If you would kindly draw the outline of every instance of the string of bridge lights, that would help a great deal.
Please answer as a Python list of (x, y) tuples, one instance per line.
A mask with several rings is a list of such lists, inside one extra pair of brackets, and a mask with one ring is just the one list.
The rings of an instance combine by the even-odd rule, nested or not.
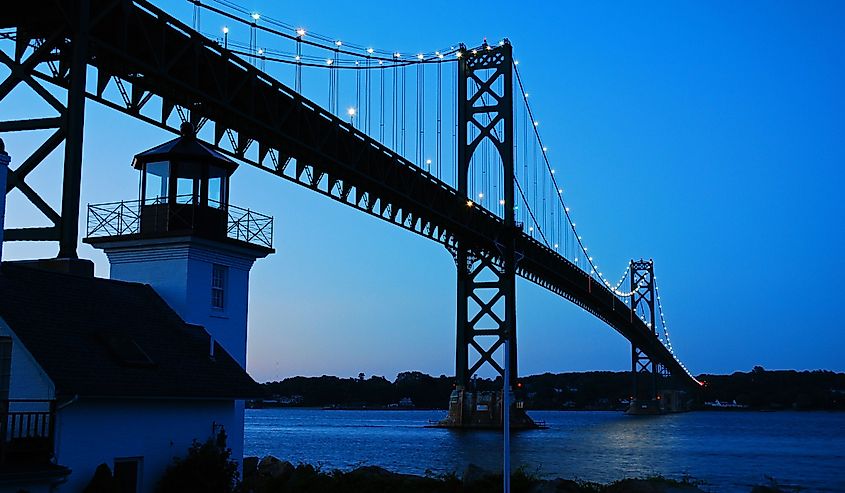
[[(575, 240), (580, 248), (586, 263), (590, 266), (590, 275), (595, 275), (609, 288), (616, 294), (623, 297), (628, 297), (632, 296), (636, 289), (628, 293), (618, 292), (621, 283), (614, 288), (604, 276), (598, 265), (594, 262), (592, 257), (588, 254), (588, 249), (584, 244), (582, 236), (578, 234), (575, 223), (572, 218), (571, 214), (571, 210), (565, 203), (563, 196), (563, 189), (558, 183), (556, 177), (556, 169), (552, 167), (548, 154), (549, 150), (543, 143), (539, 130), (540, 122), (535, 117), (529, 101), (529, 93), (526, 92), (519, 69), (519, 64), (518, 60), (514, 60), (514, 72), (522, 97), (524, 105), (533, 124), (532, 127), (540, 149), (543, 160), (546, 165), (553, 187), (557, 192), (556, 196), (574, 236)], [(577, 265), (579, 257), (575, 256), (574, 261)]]
[(656, 276), (653, 279), (655, 290), (655, 295), (657, 302), (658, 312), (660, 321), (663, 328), (665, 340), (665, 345), (675, 360), (691, 379), (701, 385), (701, 382), (696, 379), (674, 352), (670, 338), (669, 329), (666, 320), (660, 294), (659, 287)]
[[(258, 56), (274, 62), (289, 63), (313, 62), (313, 65), (302, 65), (329, 68), (380, 68), (425, 63), (435, 63), (454, 62), (462, 56), (461, 47), (454, 45), (446, 49), (408, 54), (399, 51), (378, 49), (373, 47), (344, 41), (307, 30), (300, 26), (295, 26), (251, 10), (228, 0), (185, 0), (195, 7), (194, 17), (195, 28), (200, 27), (199, 10), (205, 10), (223, 17), (236, 24), (244, 25), (250, 29), (250, 41), (249, 50), (238, 54), (251, 57)], [(257, 32), (263, 32), (295, 42), (297, 46), (297, 53), (283, 52), (257, 46)], [(303, 55), (301, 51), (301, 44), (332, 52), (332, 57), (318, 57)], [(228, 39), (231, 31), (228, 26), (224, 26), (221, 31), (224, 45), (238, 45)], [(343, 58), (339, 55), (344, 55), (351, 58)]]

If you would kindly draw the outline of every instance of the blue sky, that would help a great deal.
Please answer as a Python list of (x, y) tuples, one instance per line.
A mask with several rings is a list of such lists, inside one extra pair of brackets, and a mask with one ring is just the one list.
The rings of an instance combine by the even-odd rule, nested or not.
[[(463, 12), (452, 1), (282, 4), (276, 2), (240, 0), (246, 7), (306, 28), (364, 45), (405, 52), (428, 51), (462, 42), (472, 45), (507, 36), (512, 42), (551, 156), (562, 178), (581, 233), (606, 272), (620, 273), (630, 258), (653, 257), (675, 349), (692, 372), (730, 372), (762, 365), (768, 368), (831, 369), (845, 372), (845, 327), (836, 310), (845, 292), (840, 279), (845, 272), (841, 187), (845, 173), (845, 30), (845, 4), (834, 2), (490, 2)], [(276, 216), (276, 254), (254, 266), (250, 301), (249, 370), (260, 381), (299, 374), (384, 375), (415, 369), (435, 374), (454, 372), (454, 262), (443, 247), (244, 165), (233, 180), (232, 202)], [(520, 373), (628, 368), (630, 347), (621, 336), (569, 303), (525, 282), (519, 282), (518, 307)], [(102, 202), (136, 197), (138, 179), (129, 165), (132, 155), (172, 137), (92, 103), (88, 106), (82, 202)], [(5, 259), (55, 255), (54, 244), (6, 244)], [(7, 212), (9, 226), (31, 225), (39, 220), (14, 191)], [(17, 92), (0, 105), (0, 112), (12, 118), (39, 112), (36, 104)], [(47, 193), (59, 190), (56, 156), (30, 179)], [(35, 143), (28, 135), (5, 136), (10, 154), (23, 158)], [(191, 8), (183, 1), (156, 2), (190, 24)], [(102, 254), (82, 245), (80, 255), (95, 260), (100, 276), (109, 272)]]

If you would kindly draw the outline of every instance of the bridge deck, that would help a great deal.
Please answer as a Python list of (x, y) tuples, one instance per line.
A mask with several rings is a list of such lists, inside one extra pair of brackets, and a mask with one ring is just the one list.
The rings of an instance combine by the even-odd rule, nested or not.
[[(451, 247), (458, 242), (494, 258), (498, 255), (497, 240), (506, 233), (503, 221), (482, 207), (471, 207), (456, 190), (261, 71), (247, 63), (144, 0), (91, 0), (91, 18), (88, 45), (89, 64), (97, 69), (97, 90), (89, 92), (88, 98), (162, 128), (179, 131), (173, 117), (173, 108), (185, 108), (196, 123), (214, 125), (214, 143), (221, 151), (377, 217)], [(559, 294), (604, 321), (674, 374), (690, 384), (695, 383), (650, 329), (619, 298), (577, 266), (522, 232), (517, 238), (518, 275)], [(72, 0), (33, 0), (29, 2), (11, 2), (0, 10), (0, 28), (16, 28), (19, 53), (36, 38), (52, 51), (35, 62), (59, 61), (52, 70), (40, 70), (37, 77), (66, 88), (69, 83), (64, 67), (76, 38), (73, 31), (75, 13)], [(103, 94), (115, 76), (131, 87), (131, 96), (125, 101), (113, 101)], [(156, 100), (161, 111), (149, 111)]]

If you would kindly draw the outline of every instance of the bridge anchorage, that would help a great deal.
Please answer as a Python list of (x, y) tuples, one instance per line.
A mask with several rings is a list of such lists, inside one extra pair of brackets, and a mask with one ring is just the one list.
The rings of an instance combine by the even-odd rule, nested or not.
[[(43, 132), (44, 142), (9, 171), (5, 194), (16, 190), (46, 218), (48, 225), (5, 229), (5, 241), (52, 241), (58, 243), (57, 269), (92, 269), (91, 263), (77, 258), (85, 108), (88, 101), (147, 125), (175, 133), (189, 121), (204, 145), (234, 160), (260, 169), (268, 178), (284, 180), (445, 246), (454, 254), (457, 270), (456, 380), (448, 417), (437, 426), (465, 428), (499, 427), (509, 412), (512, 428), (536, 428), (517, 400), (505, 410), (500, 402), (519, 395), (515, 291), (517, 275), (573, 303), (610, 326), (632, 343), (632, 414), (679, 410), (684, 395), (666, 389), (701, 385), (675, 355), (669, 342), (652, 261), (631, 261), (625, 274), (631, 276), (630, 293), (610, 284), (587, 253), (563, 200), (563, 190), (549, 161), (509, 42), (400, 58), (400, 54), (382, 54), (376, 65), (372, 51), (308, 42), (329, 55), (322, 63), (296, 64), (296, 91), (278, 80), (254, 62), (256, 53), (234, 51), (234, 40), (212, 40), (146, 0), (34, 0), (28, 3), (12, 2), (0, 10), (0, 103), (21, 87), (47, 103), (48, 113), (23, 119), (0, 121), (0, 133)], [(440, 101), (440, 78), (436, 79), (438, 97), (425, 99), (425, 68), (439, 71), (456, 63), (455, 89), (456, 117), (442, 122), (440, 108), (427, 114), (437, 116), (436, 165), (425, 168), (424, 101)], [(356, 84), (356, 91), (370, 87), (379, 99), (367, 93), (359, 101), (382, 101), (377, 110), (364, 103), (348, 116), (337, 114), (337, 71), (360, 69), (359, 61), (379, 75), (380, 84)], [(419, 136), (416, 165), (404, 152), (404, 102), (396, 105), (398, 88), (405, 85), (406, 66), (418, 71)], [(64, 167), (59, 209), (28, 178), (63, 144)], [(302, 69), (322, 70), (334, 92), (334, 113), (302, 95)], [(498, 375), (503, 390), (477, 389), (474, 377), (483, 367)], [(440, 160), (442, 142), (455, 142), (455, 160)], [(393, 80), (393, 122), (383, 105)], [(300, 48), (304, 34), (283, 33), (284, 41)], [(449, 128), (456, 124), (455, 139), (441, 138), (440, 127)], [(454, 179), (439, 167), (453, 164)], [(14, 153), (15, 140), (7, 138), (8, 148)], [(381, 138), (372, 137), (370, 119)], [(663, 327), (665, 341), (659, 338), (657, 323)], [(391, 132), (396, 150), (386, 145)], [(357, 126), (349, 119), (364, 113)]]

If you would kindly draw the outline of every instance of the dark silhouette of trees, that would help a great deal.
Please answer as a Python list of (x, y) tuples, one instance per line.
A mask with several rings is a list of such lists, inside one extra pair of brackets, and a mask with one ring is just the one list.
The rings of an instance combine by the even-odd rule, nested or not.
[[(729, 375), (702, 375), (698, 378), (707, 385), (690, 396), (700, 403), (717, 400), (747, 405), (754, 409), (834, 409), (845, 410), (845, 374), (826, 371), (796, 371), (792, 370), (772, 371), (756, 366), (749, 373), (739, 372)], [(310, 407), (343, 406), (379, 407), (398, 403), (402, 398), (410, 398), (416, 407), (445, 409), (454, 384), (454, 377), (443, 375), (436, 377), (417, 371), (400, 372), (392, 382), (380, 376), (341, 378), (332, 376), (310, 377), (295, 377), (265, 384), (269, 394), (288, 397), (302, 396), (297, 405)], [(556, 374), (548, 373), (520, 378), (516, 395), (525, 400), (528, 409), (617, 409), (623, 406), (622, 402), (630, 397), (632, 384), (629, 372), (581, 372)], [(502, 382), (498, 379), (474, 379), (470, 387), (477, 390), (498, 390)], [(670, 380), (660, 382), (664, 388), (676, 388)]]

